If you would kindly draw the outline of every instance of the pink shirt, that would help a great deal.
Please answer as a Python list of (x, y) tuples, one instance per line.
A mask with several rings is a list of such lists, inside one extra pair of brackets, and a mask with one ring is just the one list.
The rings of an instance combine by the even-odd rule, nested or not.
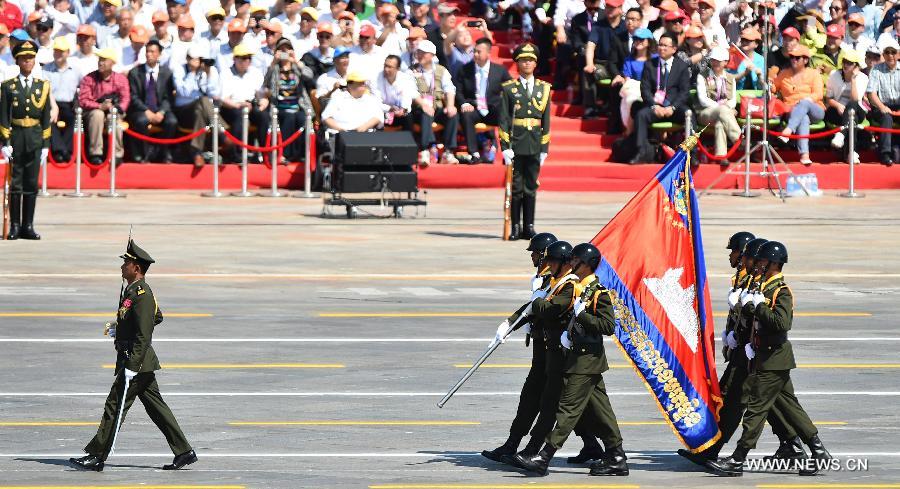
[(86, 110), (91, 110), (99, 108), (100, 104), (96, 100), (105, 95), (116, 93), (119, 95), (119, 102), (118, 107), (124, 113), (127, 109), (130, 102), (130, 91), (128, 82), (126, 76), (122, 74), (113, 72), (105, 81), (101, 79), (99, 71), (93, 71), (83, 78), (80, 84), (80, 90), (78, 100), (81, 107)]

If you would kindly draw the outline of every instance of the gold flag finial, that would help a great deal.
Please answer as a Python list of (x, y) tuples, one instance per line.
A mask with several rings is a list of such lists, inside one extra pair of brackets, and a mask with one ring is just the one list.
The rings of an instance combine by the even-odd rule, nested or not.
[(693, 134), (686, 139), (680, 146), (683, 149), (688, 152), (689, 152), (695, 147), (698, 142), (700, 137), (705, 130), (709, 127), (709, 123), (699, 131)]

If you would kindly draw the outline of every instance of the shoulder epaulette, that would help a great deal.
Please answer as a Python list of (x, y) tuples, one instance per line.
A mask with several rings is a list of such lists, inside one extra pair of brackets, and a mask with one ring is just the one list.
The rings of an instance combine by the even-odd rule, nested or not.
[(504, 82), (503, 82), (501, 86), (506, 86), (517, 83), (517, 80), (515, 79), (511, 79)]

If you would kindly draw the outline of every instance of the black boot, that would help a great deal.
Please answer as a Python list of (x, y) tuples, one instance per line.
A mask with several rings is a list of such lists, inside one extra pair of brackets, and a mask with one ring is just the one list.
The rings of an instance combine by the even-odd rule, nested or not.
[(520, 459), (526, 459), (535, 456), (540, 449), (543, 439), (532, 437), (523, 449), (517, 453), (501, 456), (501, 462), (519, 468), (525, 468), (521, 464)]
[(807, 456), (799, 436), (796, 436), (790, 439), (780, 440), (780, 446), (772, 456), (765, 456), (763, 460), (777, 460), (782, 459), (786, 460), (797, 459), (805, 459)]
[(810, 457), (806, 466), (799, 471), (799, 475), (806, 476), (811, 476), (816, 474), (819, 472), (820, 468), (816, 461), (821, 460), (829, 460), (833, 458), (827, 450), (817, 435), (813, 435), (807, 443), (810, 449)]
[(87, 455), (80, 458), (70, 458), (69, 462), (81, 469), (91, 470), (99, 472), (103, 470), (104, 466), (104, 462), (99, 456), (93, 455)]
[(587, 462), (601, 459), (605, 453), (602, 447), (593, 436), (581, 436), (582, 440), (584, 441), (584, 445), (577, 456), (567, 458), (567, 463), (572, 464), (582, 464)]
[(707, 462), (716, 460), (717, 456), (717, 453), (712, 453), (709, 449), (698, 453), (694, 453), (686, 449), (678, 449), (677, 454), (702, 467), (707, 467)]
[(21, 239), (32, 240), (39, 240), (41, 239), (40, 235), (36, 233), (33, 227), (33, 222), (37, 197), (36, 195), (23, 195), (22, 202), (22, 229), (19, 236)]
[(629, 475), (629, 469), (627, 465), (627, 457), (621, 445), (608, 449), (604, 458), (599, 461), (592, 463), (590, 467), (590, 476), (625, 476)]
[(9, 198), (10, 227), (8, 233), (7, 240), (15, 240), (19, 238), (20, 234), (21, 212), (21, 194), (15, 193), (10, 193)]
[(728, 458), (719, 460), (712, 460), (707, 463), (707, 467), (709, 468), (718, 475), (731, 476), (742, 476), (743, 472), (743, 465), (749, 450), (738, 445), (735, 449), (734, 453)]
[(535, 196), (526, 196), (523, 200), (523, 230), (520, 239), (529, 239), (529, 240), (535, 236), (534, 222), (536, 198)]
[(516, 455), (517, 461), (520, 467), (529, 472), (535, 473), (541, 476), (546, 476), (548, 471), (549, 463), (556, 451), (557, 450), (546, 444), (543, 449), (535, 455), (526, 458), (521, 455)]
[(510, 241), (517, 240), (520, 238), (521, 231), (520, 220), (522, 205), (522, 200), (514, 197), (511, 200), (510, 212), (511, 218), (511, 230), (509, 238)]
[(481, 452), (482, 456), (497, 462), (501, 462), (501, 458), (505, 455), (510, 456), (514, 455), (522, 438), (523, 437), (511, 435), (503, 445), (492, 450), (486, 450)]
[(198, 458), (193, 450), (188, 450), (190, 451), (175, 456), (172, 464), (167, 464), (162, 467), (163, 470), (177, 470), (187, 465), (197, 462)]

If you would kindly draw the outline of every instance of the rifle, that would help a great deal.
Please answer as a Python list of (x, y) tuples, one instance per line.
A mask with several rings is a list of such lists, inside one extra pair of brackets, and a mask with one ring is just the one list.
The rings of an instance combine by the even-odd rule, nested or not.
[(513, 171), (513, 165), (508, 165), (505, 172), (504, 189), (504, 213), (503, 236), (503, 241), (508, 241), (510, 237), (512, 221), (511, 210), (512, 189)]
[(2, 239), (7, 240), (8, 236), (11, 219), (9, 206), (10, 194), (10, 189), (12, 174), (12, 159), (10, 158), (6, 166), (7, 166), (4, 178), (3, 191), (2, 198), (3, 202), (2, 206), (3, 216), (2, 230), (0, 230), (0, 234), (2, 234)]

